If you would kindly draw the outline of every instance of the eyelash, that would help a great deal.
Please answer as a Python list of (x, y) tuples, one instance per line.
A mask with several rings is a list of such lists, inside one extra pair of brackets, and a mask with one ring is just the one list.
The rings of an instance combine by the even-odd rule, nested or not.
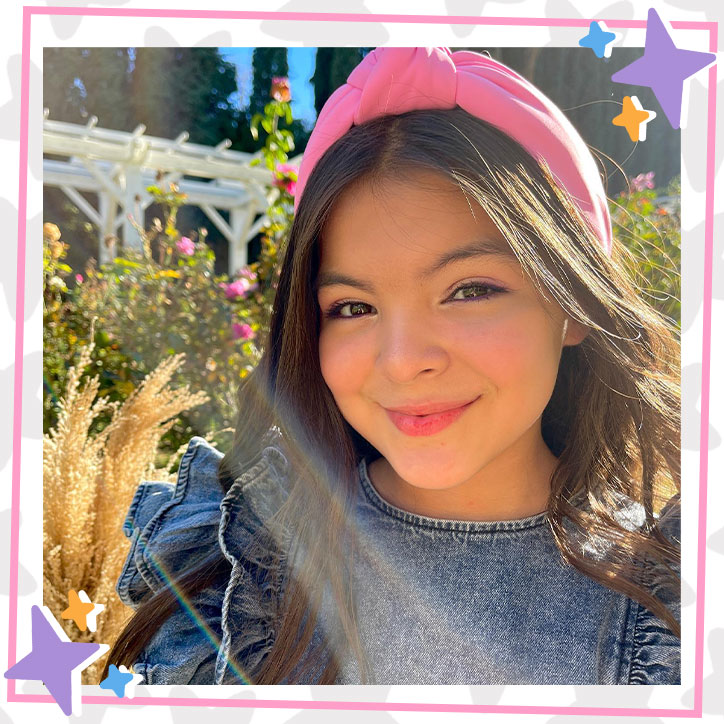
[[(465, 299), (451, 300), (465, 303), (478, 301), (486, 301), (498, 294), (507, 291), (501, 287), (492, 284), (476, 282), (463, 284), (459, 286), (449, 295), (453, 297), (459, 292), (463, 290), (474, 289), (483, 289), (488, 292), (483, 296)], [(350, 319), (367, 316), (366, 314), (358, 315), (343, 315), (339, 313), (345, 306), (358, 304), (364, 306), (371, 307), (372, 305), (350, 299), (341, 300), (327, 309), (324, 315), (326, 318), (345, 319)]]

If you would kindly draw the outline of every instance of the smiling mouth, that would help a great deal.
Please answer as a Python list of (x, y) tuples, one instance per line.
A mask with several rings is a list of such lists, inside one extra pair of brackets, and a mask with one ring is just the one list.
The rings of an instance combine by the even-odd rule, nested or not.
[[(471, 401), (458, 406), (424, 414), (410, 412), (413, 408), (404, 408), (405, 412), (385, 408), (385, 411), (392, 422), (401, 432), (409, 436), (427, 436), (435, 434), (446, 428), (459, 419), (471, 405), (477, 401), (479, 397)], [(418, 409), (426, 409), (421, 405)], [(428, 405), (427, 409), (433, 406)]]

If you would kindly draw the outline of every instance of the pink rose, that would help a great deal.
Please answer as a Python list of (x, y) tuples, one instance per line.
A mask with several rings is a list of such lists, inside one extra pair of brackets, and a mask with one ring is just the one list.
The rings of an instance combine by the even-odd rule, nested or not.
[(247, 324), (234, 323), (232, 326), (233, 335), (234, 339), (240, 339), (247, 340), (252, 339), (256, 336), (251, 326)]
[(195, 244), (189, 237), (183, 237), (176, 242), (176, 249), (181, 253), (189, 256), (194, 254), (195, 248)]
[(249, 278), (242, 277), (227, 285), (224, 286), (227, 299), (234, 299), (240, 297), (244, 297), (252, 287)]
[(79, 284), (83, 282), (83, 276), (79, 273), (75, 275), (75, 282)]

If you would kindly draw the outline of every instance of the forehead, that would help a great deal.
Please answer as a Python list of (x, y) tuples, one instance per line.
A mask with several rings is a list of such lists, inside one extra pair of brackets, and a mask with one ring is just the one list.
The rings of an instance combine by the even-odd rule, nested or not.
[(381, 263), (384, 258), (391, 263), (421, 264), (455, 247), (482, 240), (506, 254), (512, 256), (510, 247), (488, 215), (474, 200), (470, 200), (452, 180), (436, 172), (417, 170), (399, 174), (396, 178), (387, 177), (377, 180), (370, 177), (359, 180), (343, 192), (335, 204), (320, 236), (320, 266), (324, 267), (352, 260), (360, 266), (367, 261)]

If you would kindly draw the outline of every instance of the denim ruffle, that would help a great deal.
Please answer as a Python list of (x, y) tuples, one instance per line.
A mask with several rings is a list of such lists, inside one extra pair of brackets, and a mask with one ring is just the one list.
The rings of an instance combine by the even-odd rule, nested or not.
[(272, 643), (269, 613), (269, 591), (251, 561), (243, 561), (243, 552), (264, 519), (274, 511), (269, 506), (279, 501), (280, 478), (287, 468), (286, 458), (272, 443), (278, 438), (273, 430), (264, 438), (267, 443), (257, 464), (236, 480), (226, 496), (217, 481), (221, 453), (200, 437), (193, 437), (181, 461), (176, 483), (143, 482), (135, 493), (123, 529), (132, 544), (115, 589), (123, 602), (134, 609), (192, 567), (206, 560), (210, 562), (223, 554), (232, 565), (231, 579), (224, 588), (203, 590), (189, 602), (198, 615), (192, 614), (183, 602), (163, 624), (134, 664), (134, 671), (143, 675), (145, 684), (202, 684), (245, 683), (243, 672), (229, 665), (229, 660), (241, 662), (247, 672), (256, 667)]
[[(665, 626), (661, 620), (640, 604), (636, 604), (637, 612), (633, 638), (634, 642), (629, 675), (629, 683), (642, 685), (661, 684), (675, 685), (680, 683), (680, 640)], [(651, 593), (664, 602), (680, 624), (680, 590), (674, 591), (663, 585), (664, 571), (662, 564), (652, 566), (651, 577)], [(675, 545), (680, 546), (680, 496), (677, 495), (669, 501), (659, 516), (658, 525), (662, 533)], [(680, 566), (673, 569), (680, 575)]]
[(265, 438), (268, 444), (263, 450), (260, 461), (236, 479), (222, 503), (219, 539), (222, 551), (232, 565), (230, 579), (224, 595), (222, 618), (222, 642), (216, 664), (215, 683), (241, 683), (241, 666), (247, 674), (254, 674), (274, 643), (273, 615), (274, 606), (281, 596), (279, 570), (270, 571), (263, 554), (250, 550), (249, 546), (258, 534), (262, 534), (261, 551), (273, 547), (278, 548), (282, 564), (285, 560), (284, 551), (285, 545), (280, 536), (274, 536), (267, 523), (281, 506), (286, 498), (289, 467), (287, 459), (278, 447), (273, 445), (274, 433), (270, 431)]

